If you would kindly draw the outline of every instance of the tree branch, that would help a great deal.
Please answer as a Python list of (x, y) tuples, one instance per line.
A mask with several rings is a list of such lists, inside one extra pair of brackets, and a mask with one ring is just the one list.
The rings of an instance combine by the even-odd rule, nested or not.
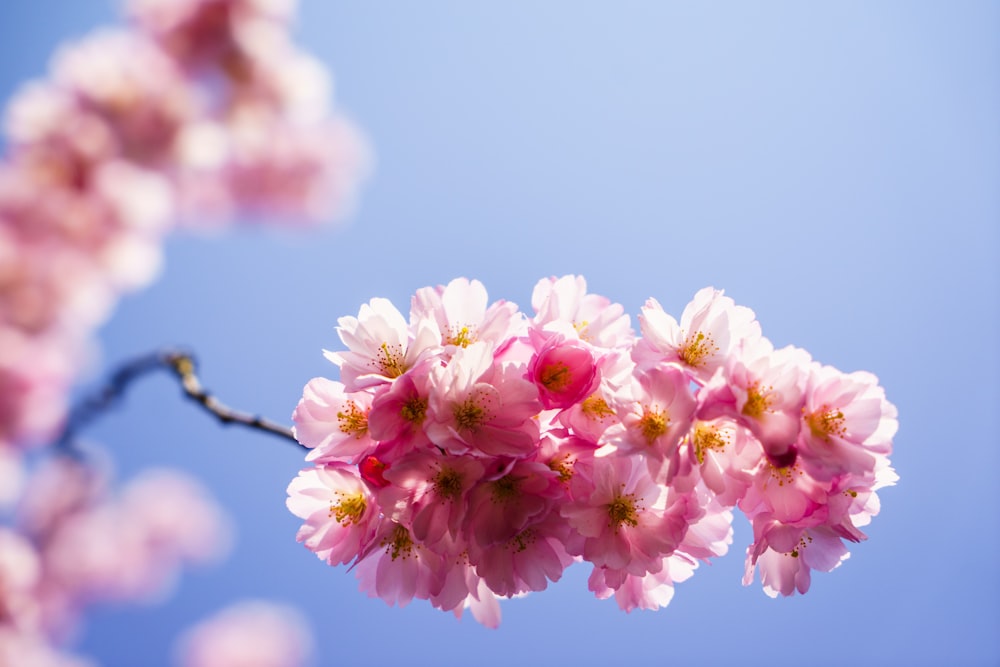
[(139, 378), (159, 369), (168, 370), (180, 383), (184, 394), (225, 425), (236, 424), (249, 428), (266, 432), (292, 442), (301, 447), (290, 428), (260, 416), (236, 410), (222, 403), (203, 387), (197, 375), (197, 363), (192, 353), (169, 349), (159, 351), (133, 359), (119, 367), (109, 378), (106, 384), (77, 403), (71, 411), (65, 429), (55, 445), (60, 449), (73, 451), (72, 445), (78, 431), (119, 403), (130, 385)]

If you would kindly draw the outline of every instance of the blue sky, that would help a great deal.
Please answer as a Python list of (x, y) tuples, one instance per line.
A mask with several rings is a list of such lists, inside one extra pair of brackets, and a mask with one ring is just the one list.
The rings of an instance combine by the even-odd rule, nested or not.
[[(749, 530), (739, 521), (732, 553), (681, 585), (667, 610), (626, 614), (586, 592), (587, 567), (576, 566), (549, 591), (506, 603), (501, 630), (489, 631), (416, 602), (401, 611), (364, 596), (344, 568), (328, 568), (293, 540), (298, 521), (284, 509), (285, 487), (302, 464), (299, 451), (265, 435), (221, 428), (184, 401), (166, 377), (151, 378), (130, 393), (126, 406), (89, 432), (115, 454), (121, 477), (160, 463), (185, 468), (209, 486), (237, 520), (238, 544), (230, 561), (184, 578), (175, 598), (160, 606), (102, 611), (93, 615), (77, 647), (107, 665), (168, 665), (171, 641), (183, 627), (238, 598), (261, 597), (299, 604), (313, 623), (321, 664), (611, 664), (768, 664), (795, 660), (817, 665), (989, 665), (1000, 661), (1000, 556), (997, 343), (1000, 338), (1000, 5), (989, 2), (692, 3), (510, 2), (338, 3), (304, 0), (298, 32), (302, 44), (333, 67), (339, 103), (366, 131), (377, 155), (376, 169), (349, 224), (302, 234), (257, 229), (218, 237), (172, 237), (165, 270), (154, 287), (126, 298), (99, 336), (105, 366), (164, 344), (189, 344), (201, 357), (203, 381), (228, 403), (286, 421), (310, 377), (336, 375), (320, 350), (338, 347), (335, 320), (377, 295), (405, 308), (414, 289), (463, 275), (483, 281), (491, 295), (527, 306), (538, 278), (575, 272), (634, 315), (650, 295), (676, 316), (698, 288), (711, 284), (755, 310), (768, 338), (804, 347), (825, 364), (876, 373), (901, 414), (893, 461), (902, 481), (881, 493), (883, 509), (847, 562), (832, 574), (816, 574), (808, 595), (779, 601), (739, 585)], [(55, 45), (117, 19), (108, 0), (8, 0), (0, 10), (0, 95), (6, 100), (23, 80), (41, 75)]]

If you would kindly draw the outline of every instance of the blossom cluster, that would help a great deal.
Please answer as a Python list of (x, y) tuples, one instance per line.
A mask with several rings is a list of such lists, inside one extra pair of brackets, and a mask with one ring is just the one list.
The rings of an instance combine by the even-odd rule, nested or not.
[(113, 493), (107, 476), (95, 464), (57, 456), (36, 469), (20, 502), (12, 526), (0, 526), (0, 665), (41, 665), (66, 667), (91, 663), (65, 652), (62, 647), (75, 633), (85, 612), (96, 603), (153, 601), (170, 592), (182, 567), (213, 562), (227, 551), (230, 522), (206, 491), (190, 477), (167, 469), (146, 471)]
[(158, 271), (162, 239), (179, 218), (201, 226), (239, 212), (318, 220), (346, 209), (366, 164), (366, 146), (352, 125), (330, 106), (331, 83), (322, 64), (295, 46), (289, 31), (294, 9), (293, 0), (129, 0), (130, 27), (99, 31), (56, 52), (47, 77), (24, 86), (9, 104), (3, 121), (7, 154), (0, 167), (0, 471), (11, 471), (12, 447), (50, 439), (65, 415), (65, 393), (86, 358), (93, 330), (104, 321), (120, 294), (147, 285)]
[(732, 540), (733, 509), (739, 508), (752, 523), (754, 540), (747, 550), (745, 585), (759, 568), (764, 589), (771, 597), (808, 591), (811, 570), (831, 571), (849, 555), (845, 544), (866, 538), (860, 529), (880, 510), (876, 490), (896, 481), (889, 459), (897, 412), (871, 373), (847, 373), (816, 363), (802, 348), (776, 348), (764, 337), (753, 312), (712, 287), (698, 291), (677, 322), (652, 298), (642, 307), (638, 337), (622, 307), (588, 291), (582, 276), (542, 279), (533, 290), (530, 317), (505, 300), (489, 304), (483, 284), (465, 279), (416, 291), (407, 318), (386, 299), (373, 299), (354, 317), (339, 318), (338, 334), (347, 350), (325, 353), (339, 369), (340, 380), (311, 379), (293, 414), (297, 439), (309, 449), (308, 464), (289, 485), (287, 507), (304, 521), (297, 539), (330, 565), (350, 564), (367, 594), (401, 606), (418, 597), (459, 616), (466, 607), (483, 624), (496, 627), (500, 618), (498, 599), (543, 590), (574, 561), (590, 562), (589, 588), (598, 598), (614, 597), (621, 609), (658, 609), (671, 600), (674, 583), (690, 577), (699, 563), (725, 553)]

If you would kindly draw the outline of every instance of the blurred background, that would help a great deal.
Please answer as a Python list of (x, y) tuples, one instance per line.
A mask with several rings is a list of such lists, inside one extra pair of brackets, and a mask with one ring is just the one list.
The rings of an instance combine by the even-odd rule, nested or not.
[[(1000, 663), (1000, 520), (1000, 439), (996, 431), (1000, 361), (1000, 5), (987, 1), (691, 4), (678, 2), (338, 3), (303, 0), (296, 34), (302, 45), (332, 67), (339, 106), (363, 128), (374, 149), (376, 167), (349, 222), (306, 231), (265, 226), (171, 236), (160, 281), (124, 299), (100, 335), (101, 354), (88, 383), (121, 361), (163, 345), (190, 345), (201, 361), (201, 378), (224, 402), (286, 422), (310, 377), (337, 377), (321, 350), (340, 348), (335, 322), (375, 296), (389, 297), (404, 313), (414, 290), (462, 276), (482, 280), (491, 294), (530, 309), (530, 291), (540, 277), (583, 274), (591, 290), (623, 304), (633, 316), (650, 295), (677, 317), (698, 288), (711, 284), (753, 310), (775, 345), (796, 344), (825, 364), (876, 373), (901, 415), (893, 462), (901, 482), (881, 492), (882, 512), (838, 571), (815, 574), (808, 595), (772, 601), (755, 585), (740, 586), (749, 531), (738, 516), (732, 552), (678, 587), (669, 609), (626, 614), (585, 590), (589, 568), (578, 564), (546, 592), (504, 603), (500, 630), (484, 630), (469, 615), (459, 621), (418, 600), (401, 611), (359, 593), (352, 573), (325, 565), (293, 539), (300, 522), (284, 508), (285, 488), (303, 464), (301, 451), (274, 437), (219, 425), (182, 398), (165, 373), (135, 384), (123, 406), (87, 432), (113, 454), (120, 480), (150, 466), (177, 466), (201, 479), (233, 516), (238, 540), (224, 564), (187, 574), (167, 601), (143, 607), (104, 608), (90, 617), (74, 648), (105, 665), (169, 665), (174, 641), (185, 627), (239, 598), (264, 598), (297, 605), (312, 623), (318, 664), (624, 664), (758, 665), (796, 660), (816, 665), (987, 665)], [(55, 46), (121, 19), (110, 0), (7, 0), (0, 9), (0, 98), (8, 99), (24, 81), (43, 75)]]

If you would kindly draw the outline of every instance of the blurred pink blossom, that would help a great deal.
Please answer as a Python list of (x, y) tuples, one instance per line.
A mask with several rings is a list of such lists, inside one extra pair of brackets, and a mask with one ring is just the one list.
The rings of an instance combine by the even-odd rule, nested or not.
[(307, 620), (293, 608), (265, 601), (245, 601), (233, 605), (215, 614), (187, 631), (176, 646), (176, 664), (180, 667), (304, 667), (312, 663), (313, 641)]

